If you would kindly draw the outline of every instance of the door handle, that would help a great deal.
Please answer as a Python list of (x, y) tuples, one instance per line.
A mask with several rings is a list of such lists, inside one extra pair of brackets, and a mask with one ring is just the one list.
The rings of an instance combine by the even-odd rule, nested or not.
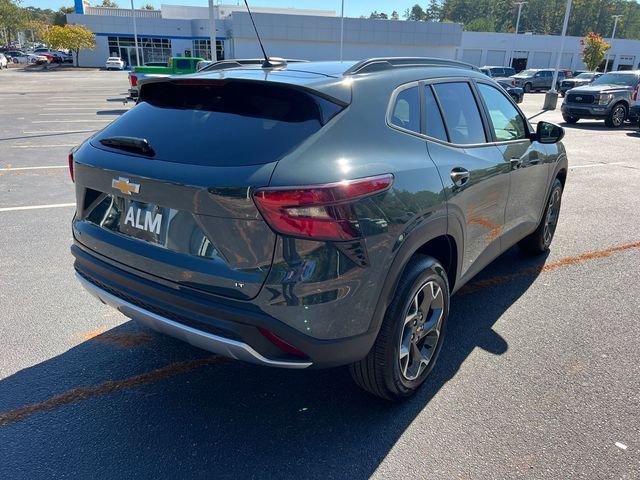
[(470, 175), (469, 171), (461, 167), (457, 167), (452, 170), (450, 175), (453, 182), (456, 186), (460, 187), (466, 184), (470, 180)]
[(520, 168), (520, 167), (522, 164), (522, 160), (519, 158), (511, 158), (510, 161), (511, 169), (514, 170)]

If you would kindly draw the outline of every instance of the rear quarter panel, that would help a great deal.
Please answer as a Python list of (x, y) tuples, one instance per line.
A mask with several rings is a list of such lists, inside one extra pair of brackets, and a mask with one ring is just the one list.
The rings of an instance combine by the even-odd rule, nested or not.
[[(372, 318), (396, 255), (403, 245), (423, 224), (440, 219), (439, 234), (446, 234), (446, 209), (442, 183), (435, 166), (428, 156), (425, 139), (398, 130), (387, 125), (386, 115), (390, 97), (397, 83), (375, 81), (375, 75), (353, 80), (353, 102), (298, 149), (279, 162), (269, 183), (273, 186), (307, 185), (326, 183), (390, 173), (394, 174), (394, 183), (390, 191), (359, 201), (356, 208), (364, 233), (369, 262), (367, 267), (358, 266), (342, 252), (340, 246), (331, 243), (279, 238), (276, 248), (274, 265), (260, 295), (265, 311), (295, 328), (317, 338), (330, 339), (358, 335), (377, 327)], [(430, 239), (421, 237), (422, 244)]]

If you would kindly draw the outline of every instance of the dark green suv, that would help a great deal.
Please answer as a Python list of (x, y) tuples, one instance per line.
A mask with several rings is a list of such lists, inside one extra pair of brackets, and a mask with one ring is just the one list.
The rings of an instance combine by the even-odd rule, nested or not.
[(567, 166), (561, 127), (541, 121), (534, 130), (512, 99), (494, 81), (466, 64), (426, 58), (380, 58), (354, 62), (299, 63), (269, 68), (249, 66), (144, 82), (137, 105), (73, 151), (70, 161), (77, 195), (77, 210), (73, 223), (75, 267), (79, 281), (97, 298), (143, 324), (218, 354), (263, 365), (297, 369), (350, 365), (354, 380), (369, 392), (387, 399), (402, 399), (414, 393), (433, 369), (446, 331), (450, 296), (504, 251), (518, 243), (526, 254), (539, 254), (548, 250), (557, 225)]

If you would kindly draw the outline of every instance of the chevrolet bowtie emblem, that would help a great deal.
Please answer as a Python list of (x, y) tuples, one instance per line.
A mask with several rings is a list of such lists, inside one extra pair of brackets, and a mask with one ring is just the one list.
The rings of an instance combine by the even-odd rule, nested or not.
[(133, 192), (134, 193), (139, 193), (140, 188), (140, 184), (130, 182), (128, 178), (120, 177), (117, 180), (115, 179), (112, 180), (112, 187), (119, 190), (124, 194), (129, 195)]

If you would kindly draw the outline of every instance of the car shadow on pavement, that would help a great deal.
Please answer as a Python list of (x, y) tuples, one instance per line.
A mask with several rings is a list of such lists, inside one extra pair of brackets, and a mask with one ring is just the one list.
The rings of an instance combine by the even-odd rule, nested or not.
[[(0, 381), (0, 443), (3, 453), (0, 465), (0, 478), (49, 478), (53, 476), (81, 478), (368, 478), (388, 455), (400, 437), (445, 384), (452, 380), (469, 355), (478, 347), (499, 356), (508, 350), (507, 342), (492, 329), (497, 320), (533, 283), (537, 274), (517, 276), (517, 272), (536, 272), (545, 259), (524, 257), (512, 248), (486, 269), (477, 280), (509, 278), (503, 285), (469, 289), (453, 297), (447, 337), (434, 373), (416, 396), (401, 404), (390, 404), (370, 396), (353, 385), (346, 368), (315, 371), (278, 370), (229, 361), (211, 362), (209, 354), (127, 322), (83, 342), (56, 357), (16, 373)], [(465, 405), (459, 405), (459, 415), (465, 416)], [(419, 464), (429, 463), (429, 458), (421, 458)], [(178, 373), (165, 369), (170, 364)]]

